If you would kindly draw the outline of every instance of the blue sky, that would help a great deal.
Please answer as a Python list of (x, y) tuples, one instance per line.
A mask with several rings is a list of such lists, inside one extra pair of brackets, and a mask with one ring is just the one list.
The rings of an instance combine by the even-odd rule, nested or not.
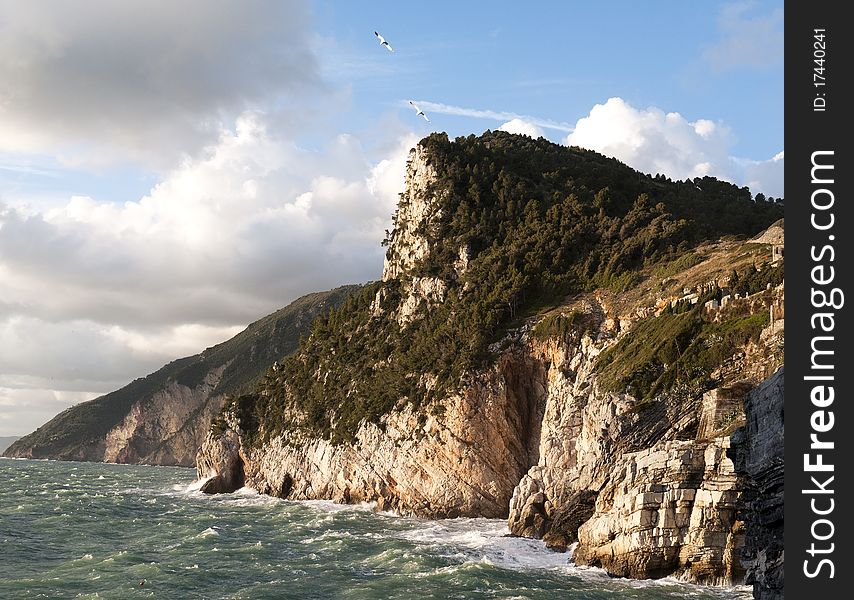
[[(440, 129), (455, 137), (501, 126), (500, 120), (431, 114), (432, 125), (417, 122), (404, 100), (417, 99), (467, 108), (514, 113), (572, 125), (595, 105), (617, 96), (638, 109), (654, 106), (681, 114), (689, 121), (708, 119), (726, 124), (732, 131), (730, 150), (734, 156), (759, 161), (769, 159), (783, 149), (782, 2), (689, 3), (677, 1), (635, 2), (543, 2), (524, 9), (516, 2), (434, 2), (426, 6), (397, 2), (362, 3), (318, 1), (311, 5), (313, 34), (307, 41), (318, 58), (329, 98), (336, 98), (323, 122), (299, 137), (308, 148), (320, 145), (334, 132), (357, 132), (370, 149), (371, 132), (396, 118), (420, 135)], [(69, 169), (49, 154), (15, 156), (7, 153), (0, 164), (0, 185), (5, 197), (15, 193), (34, 198), (80, 194), (113, 201), (137, 200), (159, 181), (158, 173), (136, 163)], [(726, 45), (739, 52), (739, 58), (722, 63), (708, 56)], [(395, 54), (380, 52), (372, 31), (379, 30), (393, 43)], [(546, 136), (560, 142), (561, 131), (544, 129)], [(261, 104), (266, 108), (276, 101), (268, 97)]]
[[(339, 73), (340, 81), (352, 85), (354, 109), (360, 121), (407, 96), (453, 105), (519, 113), (572, 124), (594, 105), (617, 95), (640, 109), (653, 104), (667, 111), (678, 111), (690, 120), (703, 118), (724, 121), (738, 133), (733, 149), (740, 156), (760, 159), (772, 156), (782, 149), (783, 95), (782, 45), (774, 61), (756, 68), (748, 55), (741, 64), (718, 64), (704, 56), (718, 46), (742, 43), (746, 52), (782, 41), (782, 17), (776, 23), (779, 40), (767, 39), (766, 31), (754, 31), (755, 39), (745, 40), (725, 22), (727, 11), (735, 11), (739, 4), (670, 1), (624, 2), (544, 2), (523, 6), (516, 2), (370, 3), (376, 10), (364, 10), (361, 3), (319, 2), (316, 11), (319, 32), (336, 40), (331, 50), (365, 65), (354, 77)], [(455, 135), (479, 131), (490, 126), (490, 121), (446, 118), (435, 124)], [(782, 2), (745, 3), (739, 21), (770, 19), (775, 10), (782, 10)], [(376, 28), (394, 44), (396, 54), (377, 56), (375, 40), (366, 33)]]
[[(48, 4), (0, 0), (0, 435), (26, 433), (71, 404), (117, 388), (175, 358), (196, 353), (304, 293), (379, 277), (382, 265), (381, 240), (402, 185), (408, 149), (430, 131), (446, 131), (451, 137), (500, 128), (602, 151), (648, 173), (662, 172), (676, 179), (711, 174), (777, 197), (783, 195), (783, 123), (782, 2), (433, 2), (428, 4), (310, 0), (148, 1), (77, 0)], [(406, 103), (416, 99), (432, 120), (427, 124)], [(372, 31), (379, 30), (396, 50), (393, 54), (380, 47)]]

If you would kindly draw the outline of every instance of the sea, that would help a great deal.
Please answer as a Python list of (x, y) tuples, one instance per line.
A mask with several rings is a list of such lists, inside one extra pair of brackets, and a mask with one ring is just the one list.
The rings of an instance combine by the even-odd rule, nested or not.
[(404, 517), (374, 510), (372, 505), (343, 505), (322, 501), (288, 501), (264, 496), (246, 488), (229, 495), (206, 495), (199, 492), (193, 469), (166, 467), (10, 459), (0, 459), (0, 598), (321, 599), (588, 599), (751, 599), (748, 587), (728, 588), (702, 587), (674, 580), (636, 581), (609, 577), (602, 570), (572, 565), (569, 554), (550, 551), (540, 541), (510, 537), (504, 520), (466, 518), (436, 521)]

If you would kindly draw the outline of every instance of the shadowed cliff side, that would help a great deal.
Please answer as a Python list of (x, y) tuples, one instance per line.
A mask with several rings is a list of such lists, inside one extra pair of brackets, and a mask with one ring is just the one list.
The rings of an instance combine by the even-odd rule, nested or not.
[(784, 547), (783, 543), (784, 507), (784, 429), (783, 425), (784, 391), (784, 377), (782, 367), (778, 373), (749, 395), (746, 406), (747, 423), (732, 438), (739, 438), (742, 449), (737, 458), (737, 468), (745, 478), (745, 492), (740, 504), (744, 517), (746, 529), (746, 538), (743, 556), (747, 573), (746, 582), (753, 585), (754, 597), (760, 600), (782, 600), (784, 596)]

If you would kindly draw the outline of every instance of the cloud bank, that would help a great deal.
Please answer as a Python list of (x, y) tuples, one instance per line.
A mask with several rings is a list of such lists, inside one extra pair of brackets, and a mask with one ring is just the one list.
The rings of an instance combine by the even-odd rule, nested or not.
[(133, 160), (168, 169), (183, 154), (190, 154), (215, 141), (220, 128), (248, 109), (273, 110), (278, 102), (296, 98), (321, 86), (316, 59), (311, 49), (310, 18), (304, 2), (296, 0), (250, 0), (212, 4), (206, 0), (135, 0), (44, 3), (0, 0), (0, 151), (56, 154), (68, 164), (95, 167)]
[(381, 240), (402, 189), (408, 151), (417, 140), (413, 135), (396, 140), (385, 159), (372, 164), (357, 138), (340, 134), (321, 150), (311, 151), (270, 135), (262, 115), (247, 112), (196, 160), (186, 160), (139, 201), (119, 204), (75, 196), (62, 206), (38, 213), (0, 205), (0, 364), (0, 398), (29, 397), (33, 390), (61, 390), (60, 399), (71, 401), (109, 391), (172, 360), (233, 336), (246, 324), (304, 293), (378, 278), (382, 265)]
[(637, 109), (622, 99), (615, 97), (593, 107), (588, 115), (578, 120), (573, 132), (564, 139), (564, 143), (591, 149), (616, 158), (638, 170), (655, 175), (661, 173), (673, 179), (684, 179), (710, 175), (742, 185), (749, 185), (754, 193), (763, 192), (768, 196), (783, 197), (783, 153), (764, 161), (749, 161), (730, 156), (730, 149), (733, 143), (733, 134), (724, 124), (705, 119), (690, 122), (678, 112), (667, 112), (655, 107)]

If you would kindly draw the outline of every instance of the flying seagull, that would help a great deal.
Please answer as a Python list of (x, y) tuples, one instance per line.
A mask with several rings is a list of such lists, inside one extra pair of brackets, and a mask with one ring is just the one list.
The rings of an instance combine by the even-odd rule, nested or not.
[(394, 52), (393, 48), (392, 48), (382, 35), (380, 35), (377, 31), (373, 32), (378, 39), (381, 45), (383, 46), (391, 52)]
[(410, 100), (409, 103), (416, 111), (417, 115), (421, 116), (428, 122), (430, 122), (429, 118), (426, 115), (414, 102)]

